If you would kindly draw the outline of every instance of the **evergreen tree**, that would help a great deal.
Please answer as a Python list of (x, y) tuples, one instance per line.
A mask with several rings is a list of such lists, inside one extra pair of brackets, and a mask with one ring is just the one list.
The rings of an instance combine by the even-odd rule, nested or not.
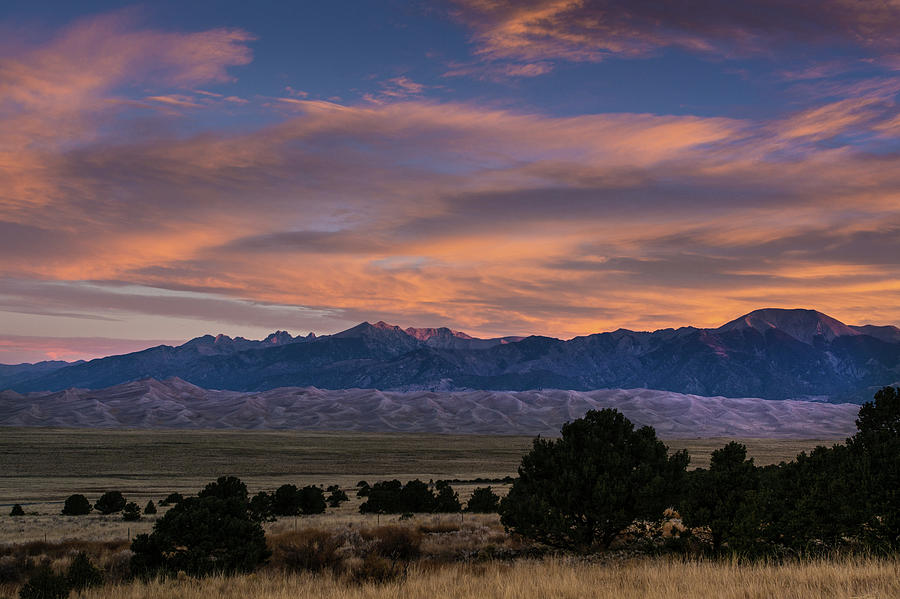
[(92, 511), (93, 507), (84, 495), (78, 494), (71, 495), (65, 500), (62, 512), (63, 515), (84, 515), (88, 514)]
[(476, 488), (473, 492), (466, 506), (466, 511), (476, 513), (494, 513), (498, 512), (500, 498), (489, 486)]
[(123, 520), (128, 521), (139, 521), (141, 518), (141, 510), (138, 504), (133, 502), (128, 502), (125, 506), (122, 511), (123, 516)]
[(636, 519), (656, 519), (671, 505), (682, 484), (689, 459), (685, 450), (669, 456), (665, 445), (658, 440), (652, 427), (634, 428), (631, 422), (616, 410), (606, 409), (601, 411), (589, 411), (584, 417), (563, 425), (561, 438), (555, 440), (535, 439), (531, 451), (523, 457), (518, 472), (519, 476), (500, 506), (501, 522), (509, 529), (552, 546), (586, 551), (606, 547), (626, 527)]
[(752, 458), (746, 459), (746, 446), (735, 442), (730, 442), (724, 448), (713, 451), (709, 470), (698, 469), (688, 474), (687, 483), (687, 491), (679, 507), (685, 523), (688, 527), (708, 526), (712, 535), (713, 550), (718, 551), (723, 543), (733, 539), (738, 515), (745, 501), (758, 488), (758, 474)]
[(94, 507), (99, 513), (106, 515), (122, 511), (126, 504), (126, 500), (120, 491), (108, 491), (101, 496), (95, 504)]
[[(216, 573), (249, 572), (270, 556), (261, 524), (251, 517), (246, 496), (246, 487), (237, 479), (230, 481), (220, 479), (206, 488), (209, 492), (195, 498), (187, 498), (172, 508), (156, 522), (151, 533), (138, 535), (132, 543), (132, 570), (136, 575), (151, 576), (161, 571), (176, 572), (182, 570), (191, 575), (206, 575)], [(239, 492), (243, 485), (244, 493)]]

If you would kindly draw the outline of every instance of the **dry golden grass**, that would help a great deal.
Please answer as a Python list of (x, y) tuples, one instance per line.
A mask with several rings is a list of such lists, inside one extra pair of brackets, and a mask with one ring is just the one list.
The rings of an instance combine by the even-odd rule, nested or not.
[(895, 561), (868, 559), (805, 562), (785, 565), (740, 565), (729, 563), (696, 561), (684, 562), (660, 558), (634, 560), (623, 563), (601, 564), (559, 560), (508, 563), (458, 564), (433, 568), (414, 566), (402, 580), (383, 584), (355, 584), (331, 574), (297, 574), (270, 572), (230, 578), (220, 577), (198, 580), (187, 578), (110, 586), (84, 593), (85, 599), (241, 599), (245, 598), (266, 599), (385, 599), (399, 597), (414, 599), (455, 598), (579, 599), (590, 597), (598, 599), (677, 599), (709, 598), (726, 599), (876, 599), (900, 596), (900, 564)]

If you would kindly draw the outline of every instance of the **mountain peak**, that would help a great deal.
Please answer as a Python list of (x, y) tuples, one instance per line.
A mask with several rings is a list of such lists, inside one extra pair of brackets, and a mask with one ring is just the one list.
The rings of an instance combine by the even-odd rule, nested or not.
[(284, 344), (289, 343), (295, 339), (286, 331), (278, 330), (268, 335), (263, 341), (264, 344), (269, 345), (280, 345)]
[(753, 329), (762, 333), (772, 329), (776, 329), (787, 334), (804, 343), (811, 344), (816, 337), (820, 336), (829, 341), (839, 337), (860, 335), (860, 332), (825, 314), (811, 309), (798, 309), (764, 308), (749, 313), (719, 327), (715, 332), (724, 332), (747, 329)]
[(463, 332), (452, 330), (446, 327), (431, 328), (433, 327), (423, 328), (410, 327), (404, 330), (409, 335), (421, 341), (426, 341), (432, 337), (444, 338), (475, 339), (471, 336)]

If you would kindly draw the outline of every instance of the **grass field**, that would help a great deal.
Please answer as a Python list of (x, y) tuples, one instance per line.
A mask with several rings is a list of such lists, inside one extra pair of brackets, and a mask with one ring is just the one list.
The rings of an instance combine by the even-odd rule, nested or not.
[[(234, 474), (246, 482), (251, 492), (273, 489), (282, 484), (338, 484), (352, 491), (357, 480), (402, 479), (456, 479), (499, 478), (515, 474), (522, 454), (530, 448), (531, 437), (458, 435), (228, 431), (165, 431), (11, 428), (0, 429), (0, 543), (72, 538), (121, 539), (150, 529), (152, 520), (128, 524), (118, 518), (94, 515), (78, 518), (59, 516), (62, 501), (72, 493), (83, 493), (93, 502), (103, 491), (117, 489), (142, 506), (150, 499), (157, 501), (172, 491), (194, 494), (204, 485), (222, 474)], [(799, 440), (743, 440), (760, 465), (788, 459), (823, 442)], [(710, 452), (727, 442), (723, 439), (667, 440), (672, 449), (689, 449), (693, 466), (707, 466)], [(351, 491), (353, 501), (325, 517), (352, 521), (363, 517), (356, 514), (358, 502)], [(7, 517), (11, 504), (22, 503), (28, 515), (17, 519)], [(464, 501), (475, 485), (454, 485)]]
[[(267, 488), (287, 482), (298, 484), (353, 484), (361, 478), (444, 479), (500, 478), (515, 473), (522, 454), (529, 449), (532, 437), (390, 433), (243, 431), (168, 431), (8, 428), (0, 429), (0, 504), (58, 501), (75, 492), (92, 495), (114, 487), (126, 493), (154, 496), (172, 491), (195, 492), (199, 486), (223, 474), (237, 475), (252, 488)], [(758, 464), (769, 464), (794, 457), (800, 451), (834, 441), (752, 439), (743, 441)], [(726, 443), (727, 439), (666, 440), (671, 449), (689, 449), (693, 467), (707, 466), (710, 452)]]
[[(826, 597), (869, 599), (900, 596), (900, 565), (897, 561), (866, 558), (755, 565), (632, 555), (599, 556), (600, 562), (570, 558), (522, 559), (529, 547), (504, 531), (497, 515), (418, 515), (408, 521), (396, 516), (360, 515), (354, 491), (357, 480), (463, 479), (454, 486), (464, 503), (477, 485), (471, 479), (513, 476), (523, 453), (530, 447), (531, 437), (342, 433), (195, 431), (112, 431), (57, 429), (0, 429), (0, 553), (31, 555), (32, 563), (46, 563), (63, 572), (73, 550), (83, 546), (106, 574), (109, 585), (79, 595), (94, 599), (145, 597), (151, 599), (225, 597), (380, 599), (390, 597), (511, 597), (686, 598), (713, 597), (732, 598), (783, 597), (799, 599)], [(255, 574), (195, 580), (189, 577), (141, 583), (116, 574), (127, 571), (129, 538), (150, 530), (161, 513), (130, 524), (117, 515), (60, 516), (61, 501), (71, 493), (84, 493), (92, 502), (105, 490), (116, 489), (141, 505), (175, 491), (190, 495), (221, 474), (234, 474), (246, 482), (251, 493), (283, 484), (340, 484), (352, 500), (321, 515), (283, 519), (265, 526), (276, 557)], [(336, 536), (399, 527), (417, 531), (422, 543), (422, 558), (402, 567), (404, 572), (385, 581), (356, 580), (345, 571), (328, 569), (315, 573), (295, 569), (279, 555), (279, 549), (320, 530)], [(742, 440), (758, 464), (779, 463), (828, 440)], [(726, 443), (726, 439), (666, 440), (671, 449), (688, 449), (694, 467), (707, 466), (710, 452)], [(21, 578), (17, 582), (0, 580), (0, 597), (16, 595)], [(7, 515), (12, 502), (23, 503), (27, 516), (14, 518)], [(520, 553), (518, 559), (496, 559), (498, 549)], [(507, 486), (492, 484), (503, 495)]]
[(587, 597), (598, 599), (880, 599), (900, 596), (900, 566), (897, 562), (880, 560), (824, 561), (782, 565), (737, 566), (730, 563), (657, 559), (640, 559), (617, 564), (576, 563), (557, 560), (458, 565), (435, 569), (413, 570), (402, 580), (385, 584), (351, 585), (330, 575), (284, 574), (253, 575), (227, 579), (185, 580), (108, 587), (83, 594), (86, 599), (196, 599), (215, 597), (226, 599), (250, 597), (273, 599), (385, 599), (398, 597), (429, 599), (511, 598), (526, 599), (580, 599)]

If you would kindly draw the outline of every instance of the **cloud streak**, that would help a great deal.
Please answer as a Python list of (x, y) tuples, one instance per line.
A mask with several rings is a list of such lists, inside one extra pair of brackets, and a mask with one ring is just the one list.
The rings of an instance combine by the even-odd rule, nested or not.
[[(197, 108), (224, 113), (232, 91), (199, 91), (203, 85), (227, 85), (233, 68), (249, 63), (251, 35), (236, 29), (177, 34), (145, 29), (119, 14), (80, 22), (38, 47), (23, 47), (0, 62), (0, 331), (24, 337), (175, 337), (187, 327), (193, 336), (209, 329), (252, 337), (275, 328), (329, 333), (358, 321), (382, 319), (412, 326), (444, 325), (482, 335), (536, 333), (569, 336), (625, 326), (642, 329), (687, 324), (714, 326), (763, 304), (817, 308), (852, 323), (900, 321), (900, 260), (893, 234), (900, 222), (900, 154), (890, 150), (898, 131), (894, 91), (867, 88), (777, 117), (757, 119), (613, 112), (559, 117), (536, 110), (503, 109), (475, 101), (435, 101), (423, 86), (404, 76), (376, 86), (379, 101), (341, 104), (296, 94), (259, 103), (263, 124), (236, 128), (178, 128)], [(693, 45), (690, 31), (725, 43), (726, 32), (745, 27), (747, 43), (762, 40), (765, 27), (733, 12), (684, 25), (618, 50), (637, 55), (668, 44)], [(553, 9), (538, 19), (548, 43), (564, 45), (542, 57), (593, 60), (593, 54), (565, 54), (583, 38), (564, 35), (570, 17), (592, 28), (588, 4), (570, 2), (502, 9), (520, 16), (541, 7)], [(799, 33), (815, 41), (820, 30), (868, 48), (889, 45), (880, 25), (821, 17)], [(633, 28), (652, 21), (652, 6), (637, 3)], [(531, 61), (529, 50), (484, 51)], [(581, 51), (612, 53), (610, 41)], [(479, 4), (471, 10), (502, 10)]]

